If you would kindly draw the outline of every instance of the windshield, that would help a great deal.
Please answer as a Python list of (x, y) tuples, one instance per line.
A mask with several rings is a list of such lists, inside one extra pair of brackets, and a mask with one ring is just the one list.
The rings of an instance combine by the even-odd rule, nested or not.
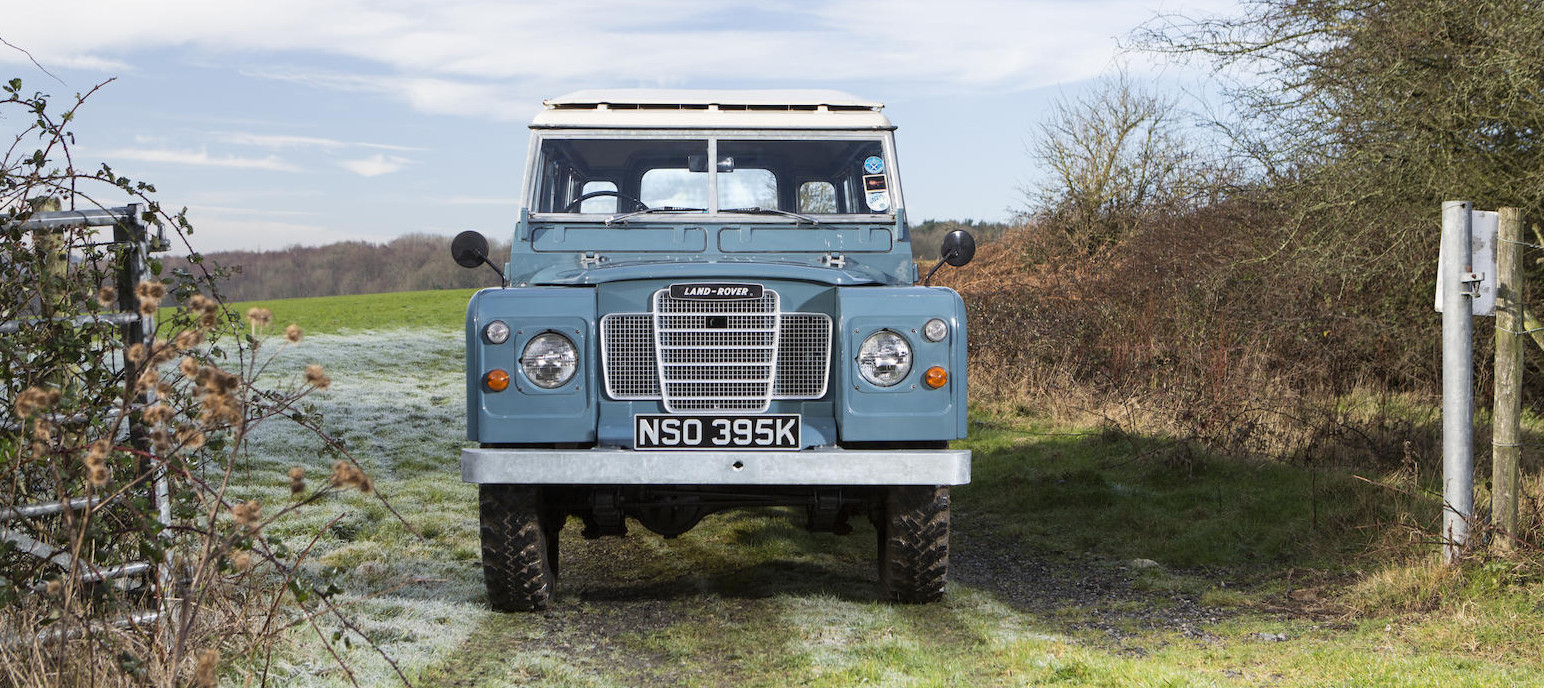
[(770, 210), (804, 215), (887, 214), (894, 212), (892, 170), (879, 137), (782, 140), (730, 138), (553, 138), (541, 140), (532, 212), (617, 214), (653, 211), (765, 213)]

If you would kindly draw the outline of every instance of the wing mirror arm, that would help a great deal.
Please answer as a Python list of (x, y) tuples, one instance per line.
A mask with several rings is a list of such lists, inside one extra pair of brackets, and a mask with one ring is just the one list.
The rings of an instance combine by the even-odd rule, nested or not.
[(484, 264), (495, 271), (499, 278), (501, 287), (508, 287), (508, 283), (503, 273), (488, 257), (489, 245), (487, 239), (476, 231), (468, 230), (460, 233), (453, 240), (451, 246), (452, 257), (458, 265), (467, 268), (475, 268)]
[(955, 267), (962, 267), (973, 259), (976, 247), (974, 237), (964, 230), (955, 230), (950, 232), (944, 237), (940, 251), (941, 258), (927, 274), (923, 281), (925, 286), (930, 286), (931, 277), (946, 263)]

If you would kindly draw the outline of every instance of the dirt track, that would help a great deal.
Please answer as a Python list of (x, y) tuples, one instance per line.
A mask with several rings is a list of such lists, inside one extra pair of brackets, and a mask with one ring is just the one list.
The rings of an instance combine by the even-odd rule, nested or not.
[[(694, 565), (661, 572), (653, 556), (692, 554), (691, 533), (668, 543), (648, 533), (634, 533), (625, 539), (581, 540), (572, 526), (564, 531), (560, 593), (554, 609), (542, 615), (495, 615), (464, 643), (452, 670), (434, 685), (471, 687), (510, 681), (550, 681), (554, 677), (539, 669), (511, 670), (507, 659), (513, 655), (559, 657), (564, 665), (594, 675), (616, 677), (620, 685), (673, 686), (694, 681), (733, 686), (739, 667), (737, 657), (725, 656), (706, 673), (700, 664), (688, 675), (671, 655), (668, 641), (649, 641), (681, 625), (706, 621), (730, 629), (752, 627), (771, 613), (779, 597), (822, 597), (866, 605), (877, 600), (873, 558), (860, 553), (874, 538), (866, 524), (839, 541), (840, 552), (815, 562), (767, 561), (748, 565), (704, 559)], [(1131, 629), (1165, 630), (1200, 639), (1208, 637), (1207, 625), (1228, 615), (1226, 610), (1207, 608), (1188, 596), (1140, 590), (1133, 584), (1137, 573), (1131, 564), (1088, 557), (1067, 558), (1020, 550), (989, 533), (977, 533), (967, 522), (954, 530), (950, 574), (954, 590), (979, 589), (1033, 619), (1045, 631), (1070, 634), (1122, 654), (1143, 656), (1148, 649), (1129, 643)], [(746, 651), (777, 651), (763, 646)]]

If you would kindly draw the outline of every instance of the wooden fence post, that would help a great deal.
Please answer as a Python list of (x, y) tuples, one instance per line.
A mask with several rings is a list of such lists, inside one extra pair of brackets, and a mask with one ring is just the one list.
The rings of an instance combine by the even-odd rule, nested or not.
[(1525, 327), (1521, 254), (1522, 212), (1517, 208), (1500, 208), (1499, 233), (1497, 245), (1498, 301), (1496, 328), (1495, 388), (1493, 416), (1493, 465), (1491, 489), (1491, 523), (1502, 533), (1495, 541), (1500, 549), (1510, 549), (1518, 518), (1520, 445), (1521, 383), (1523, 371), (1521, 332)]

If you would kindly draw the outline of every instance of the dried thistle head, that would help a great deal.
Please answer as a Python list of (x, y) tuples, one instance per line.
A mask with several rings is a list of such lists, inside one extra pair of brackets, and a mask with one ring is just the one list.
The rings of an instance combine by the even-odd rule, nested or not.
[(136, 287), (135, 294), (138, 300), (143, 304), (149, 302), (158, 304), (165, 296), (166, 283), (154, 280), (141, 281)]
[(140, 392), (144, 392), (159, 388), (160, 378), (160, 372), (154, 368), (148, 368), (140, 374), (136, 387), (136, 391)]
[(46, 389), (38, 387), (29, 387), (17, 395), (13, 403), (14, 410), (18, 417), (25, 418), (41, 411), (47, 410), (57, 403), (60, 397), (59, 389)]
[(157, 403), (145, 408), (142, 412), (142, 417), (145, 422), (152, 425), (159, 425), (168, 422), (174, 415), (174, 409), (168, 405), (163, 403)]
[(187, 425), (177, 430), (176, 438), (179, 444), (183, 447), (189, 450), (196, 450), (200, 448), (205, 444), (206, 440), (205, 434), (195, 426)]
[(240, 383), (240, 376), (212, 366), (200, 368), (198, 380), (207, 394), (223, 395), (232, 393)]
[(305, 472), (304, 468), (299, 466), (295, 466), (288, 470), (288, 475), (290, 482), (290, 491), (292, 495), (298, 495), (304, 493), (306, 489)]
[(219, 308), (218, 302), (201, 294), (196, 294), (191, 297), (187, 303), (187, 308), (190, 313), (195, 312), (201, 314), (207, 314), (217, 312)]
[(150, 438), (152, 446), (156, 453), (163, 456), (169, 454), (172, 448), (171, 433), (163, 427), (156, 427), (150, 434)]
[(86, 456), (84, 460), (87, 466), (103, 465), (112, 452), (112, 441), (104, 438), (93, 442), (88, 446)]
[(175, 358), (178, 354), (178, 350), (167, 341), (159, 338), (155, 338), (152, 343), (153, 348), (150, 360), (152, 365), (161, 365), (169, 362)]
[(37, 418), (34, 423), (32, 435), (34, 441), (41, 443), (50, 443), (54, 438), (54, 424), (45, 418)]
[(211, 648), (204, 651), (199, 655), (194, 674), (194, 684), (199, 688), (218, 688), (218, 668), (220, 660), (220, 652), (216, 649)]
[(176, 348), (180, 350), (190, 350), (196, 348), (204, 342), (205, 336), (203, 332), (195, 329), (196, 330), (185, 330), (179, 333), (175, 338)]
[(111, 307), (115, 305), (117, 300), (117, 294), (116, 289), (112, 286), (103, 286), (98, 291), (96, 297), (99, 304), (104, 307)]
[(254, 499), (244, 502), (238, 503), (232, 506), (232, 512), (234, 520), (237, 525), (250, 531), (256, 531), (261, 517), (261, 504), (259, 500)]
[(325, 390), (329, 388), (331, 383), (330, 377), (325, 374), (323, 367), (319, 364), (309, 364), (305, 370), (305, 380), (307, 384), (321, 390)]
[(192, 356), (184, 356), (181, 360), (178, 367), (182, 375), (186, 378), (195, 378), (199, 371), (199, 363)]
[(125, 352), (125, 357), (130, 361), (137, 364), (145, 361), (147, 354), (147, 349), (143, 343), (134, 343), (127, 348)]
[(232, 559), (232, 566), (235, 571), (240, 572), (249, 571), (252, 567), (252, 557), (249, 552), (243, 551), (237, 553)]
[(111, 444), (108, 440), (103, 439), (95, 442), (88, 446), (87, 452), (83, 460), (86, 470), (87, 479), (94, 487), (103, 487), (111, 475), (107, 466), (107, 460), (110, 454)]
[(206, 428), (211, 428), (238, 424), (242, 419), (242, 411), (240, 402), (232, 395), (220, 393), (207, 393), (200, 400), (201, 407), (200, 420)]
[(258, 307), (252, 307), (247, 310), (246, 315), (251, 328), (254, 334), (270, 325), (273, 319), (273, 315), (270, 309)]
[(291, 323), (285, 328), (285, 338), (291, 343), (298, 343), (303, 338), (303, 331), (297, 324)]
[(373, 491), (373, 481), (357, 466), (348, 460), (337, 460), (333, 466), (333, 472), (328, 481), (335, 487), (354, 487), (365, 493)]
[(164, 297), (165, 293), (165, 284), (161, 282), (153, 280), (147, 280), (139, 283), (136, 287), (136, 296), (142, 300), (158, 300)]

